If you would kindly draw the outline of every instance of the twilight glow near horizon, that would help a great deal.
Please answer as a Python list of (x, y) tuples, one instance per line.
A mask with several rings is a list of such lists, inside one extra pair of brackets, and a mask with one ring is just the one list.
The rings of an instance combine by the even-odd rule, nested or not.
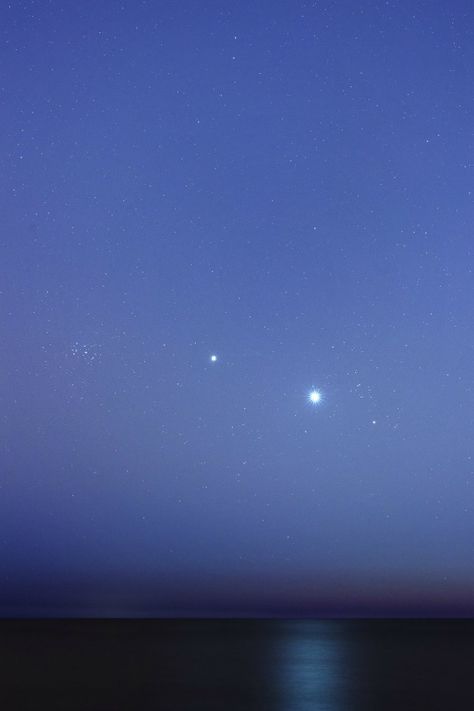
[(474, 7), (468, 2), (229, 1), (111, 0), (96, 3), (24, 0), (1, 7), (2, 202), (0, 314), (0, 536), (1, 556), (0, 615), (279, 615), (472, 614), (474, 595), (473, 539), (474, 417), (474, 140)]

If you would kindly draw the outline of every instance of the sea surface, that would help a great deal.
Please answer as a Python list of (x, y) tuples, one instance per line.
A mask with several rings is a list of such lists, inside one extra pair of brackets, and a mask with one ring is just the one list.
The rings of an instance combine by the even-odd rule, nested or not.
[(0, 621), (0, 708), (6, 711), (47, 709), (51, 711), (119, 711), (123, 710), (244, 711), (471, 711), (474, 707), (474, 622), (465, 620), (380, 620), (369, 621), (241, 620), (6, 620)]

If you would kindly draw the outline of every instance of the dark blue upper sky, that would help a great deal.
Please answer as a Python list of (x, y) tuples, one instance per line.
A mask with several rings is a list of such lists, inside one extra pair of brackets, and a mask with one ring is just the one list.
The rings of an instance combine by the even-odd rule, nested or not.
[[(471, 612), (474, 587), (474, 353), (473, 166), (474, 7), (470, 1), (305, 1), (27, 0), (3, 4), (0, 13), (1, 190), (0, 379), (0, 614), (352, 613)], [(313, 388), (323, 396), (317, 404), (307, 398)]]

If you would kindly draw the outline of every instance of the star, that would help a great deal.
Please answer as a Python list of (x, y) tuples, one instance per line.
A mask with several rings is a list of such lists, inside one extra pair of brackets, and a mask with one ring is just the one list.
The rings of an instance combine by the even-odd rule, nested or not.
[(321, 400), (321, 393), (316, 390), (312, 390), (309, 394), (309, 401), (314, 404), (318, 404)]
[(210, 357), (211, 362), (216, 362), (217, 360), (217, 355), (213, 354)]

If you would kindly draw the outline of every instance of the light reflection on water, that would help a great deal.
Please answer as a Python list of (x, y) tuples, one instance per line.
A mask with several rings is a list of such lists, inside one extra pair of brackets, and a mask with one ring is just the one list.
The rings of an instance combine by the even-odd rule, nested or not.
[(282, 623), (282, 634), (276, 654), (275, 663), (275, 683), (278, 689), (279, 711), (340, 711), (347, 709), (347, 652), (342, 638), (324, 622), (300, 621), (287, 623)]

